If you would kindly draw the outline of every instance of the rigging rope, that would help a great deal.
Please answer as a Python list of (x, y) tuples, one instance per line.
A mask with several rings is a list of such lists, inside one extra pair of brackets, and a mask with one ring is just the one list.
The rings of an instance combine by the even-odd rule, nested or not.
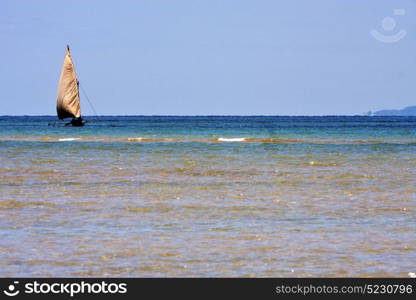
[(79, 81), (79, 86), (80, 86), (82, 91), (86, 98), (92, 110), (97, 118), (98, 118), (98, 115), (95, 110), (88, 96), (80, 82)]

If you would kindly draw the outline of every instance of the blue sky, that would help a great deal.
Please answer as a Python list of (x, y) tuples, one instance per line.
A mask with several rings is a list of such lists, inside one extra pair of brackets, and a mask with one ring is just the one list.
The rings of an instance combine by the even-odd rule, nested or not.
[[(2, 0), (0, 4), (0, 84), (2, 92), (0, 103), (0, 115), (54, 115), (57, 84), (65, 50), (66, 44), (70, 44), (79, 78), (98, 114), (109, 115), (303, 115), (360, 114), (372, 110), (399, 108), (416, 104), (416, 0), (241, 0), (171, 1), (167, 0), (131, 1), (74, 0), (70, 1), (40, 1)], [(370, 33), (373, 28), (385, 36), (392, 36), (402, 30), (406, 30), (406, 37), (395, 43), (384, 43), (374, 38)], [(82, 112), (87, 115), (92, 114), (92, 110), (81, 93)], [(382, 27), (382, 21), (386, 17), (393, 17), (396, 27)], [(394, 15), (394, 9), (405, 9), (405, 14)]]

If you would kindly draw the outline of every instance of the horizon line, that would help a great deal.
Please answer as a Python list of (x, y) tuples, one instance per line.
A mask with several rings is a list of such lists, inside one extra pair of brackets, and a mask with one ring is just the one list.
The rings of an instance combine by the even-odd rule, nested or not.
[[(378, 115), (356, 114), (339, 114), (341, 115), (334, 114), (312, 115), (227, 115), (197, 115), (199, 114), (193, 115), (168, 115), (170, 114), (162, 115), (156, 115), (158, 114), (152, 115), (132, 115), (128, 114), (124, 115), (109, 115), (84, 115), (83, 117), (127, 117), (388, 117), (386, 116), (395, 117), (415, 117), (410, 115)], [(56, 115), (44, 115), (20, 114), (12, 115), (8, 114), (6, 115), (0, 115), (0, 117), (52, 117), (57, 118)], [(70, 119), (69, 117), (65, 119)]]

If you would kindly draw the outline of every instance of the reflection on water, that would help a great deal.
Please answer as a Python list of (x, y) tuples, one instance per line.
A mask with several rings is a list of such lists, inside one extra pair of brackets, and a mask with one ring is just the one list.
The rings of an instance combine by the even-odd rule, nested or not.
[[(394, 120), (377, 120), (378, 127), (365, 118), (362, 125), (355, 118), (339, 120), (291, 120), (293, 127), (287, 128), (287, 120), (274, 119), (200, 120), (176, 119), (164, 127), (161, 120), (142, 117), (137, 119), (117, 119), (118, 127), (98, 126), (92, 129), (50, 128), (44, 119), (0, 119), (0, 178), (0, 275), (5, 276), (236, 276), (240, 277), (317, 276), (407, 276), (416, 258), (415, 218), (416, 207), (416, 119)], [(218, 137), (237, 138), (245, 137), (245, 141), (218, 142)], [(146, 136), (154, 140), (127, 140), (126, 136)], [(61, 142), (70, 136), (81, 139)], [(159, 142), (170, 138), (173, 142)]]

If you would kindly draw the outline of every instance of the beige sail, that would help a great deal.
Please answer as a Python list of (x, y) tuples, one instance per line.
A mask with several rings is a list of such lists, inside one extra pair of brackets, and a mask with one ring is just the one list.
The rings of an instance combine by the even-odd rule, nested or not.
[(78, 86), (78, 82), (73, 62), (70, 53), (69, 46), (67, 48), (62, 69), (58, 86), (57, 99), (57, 113), (59, 119), (70, 118), (78, 118), (81, 116), (80, 105), (80, 99)]

